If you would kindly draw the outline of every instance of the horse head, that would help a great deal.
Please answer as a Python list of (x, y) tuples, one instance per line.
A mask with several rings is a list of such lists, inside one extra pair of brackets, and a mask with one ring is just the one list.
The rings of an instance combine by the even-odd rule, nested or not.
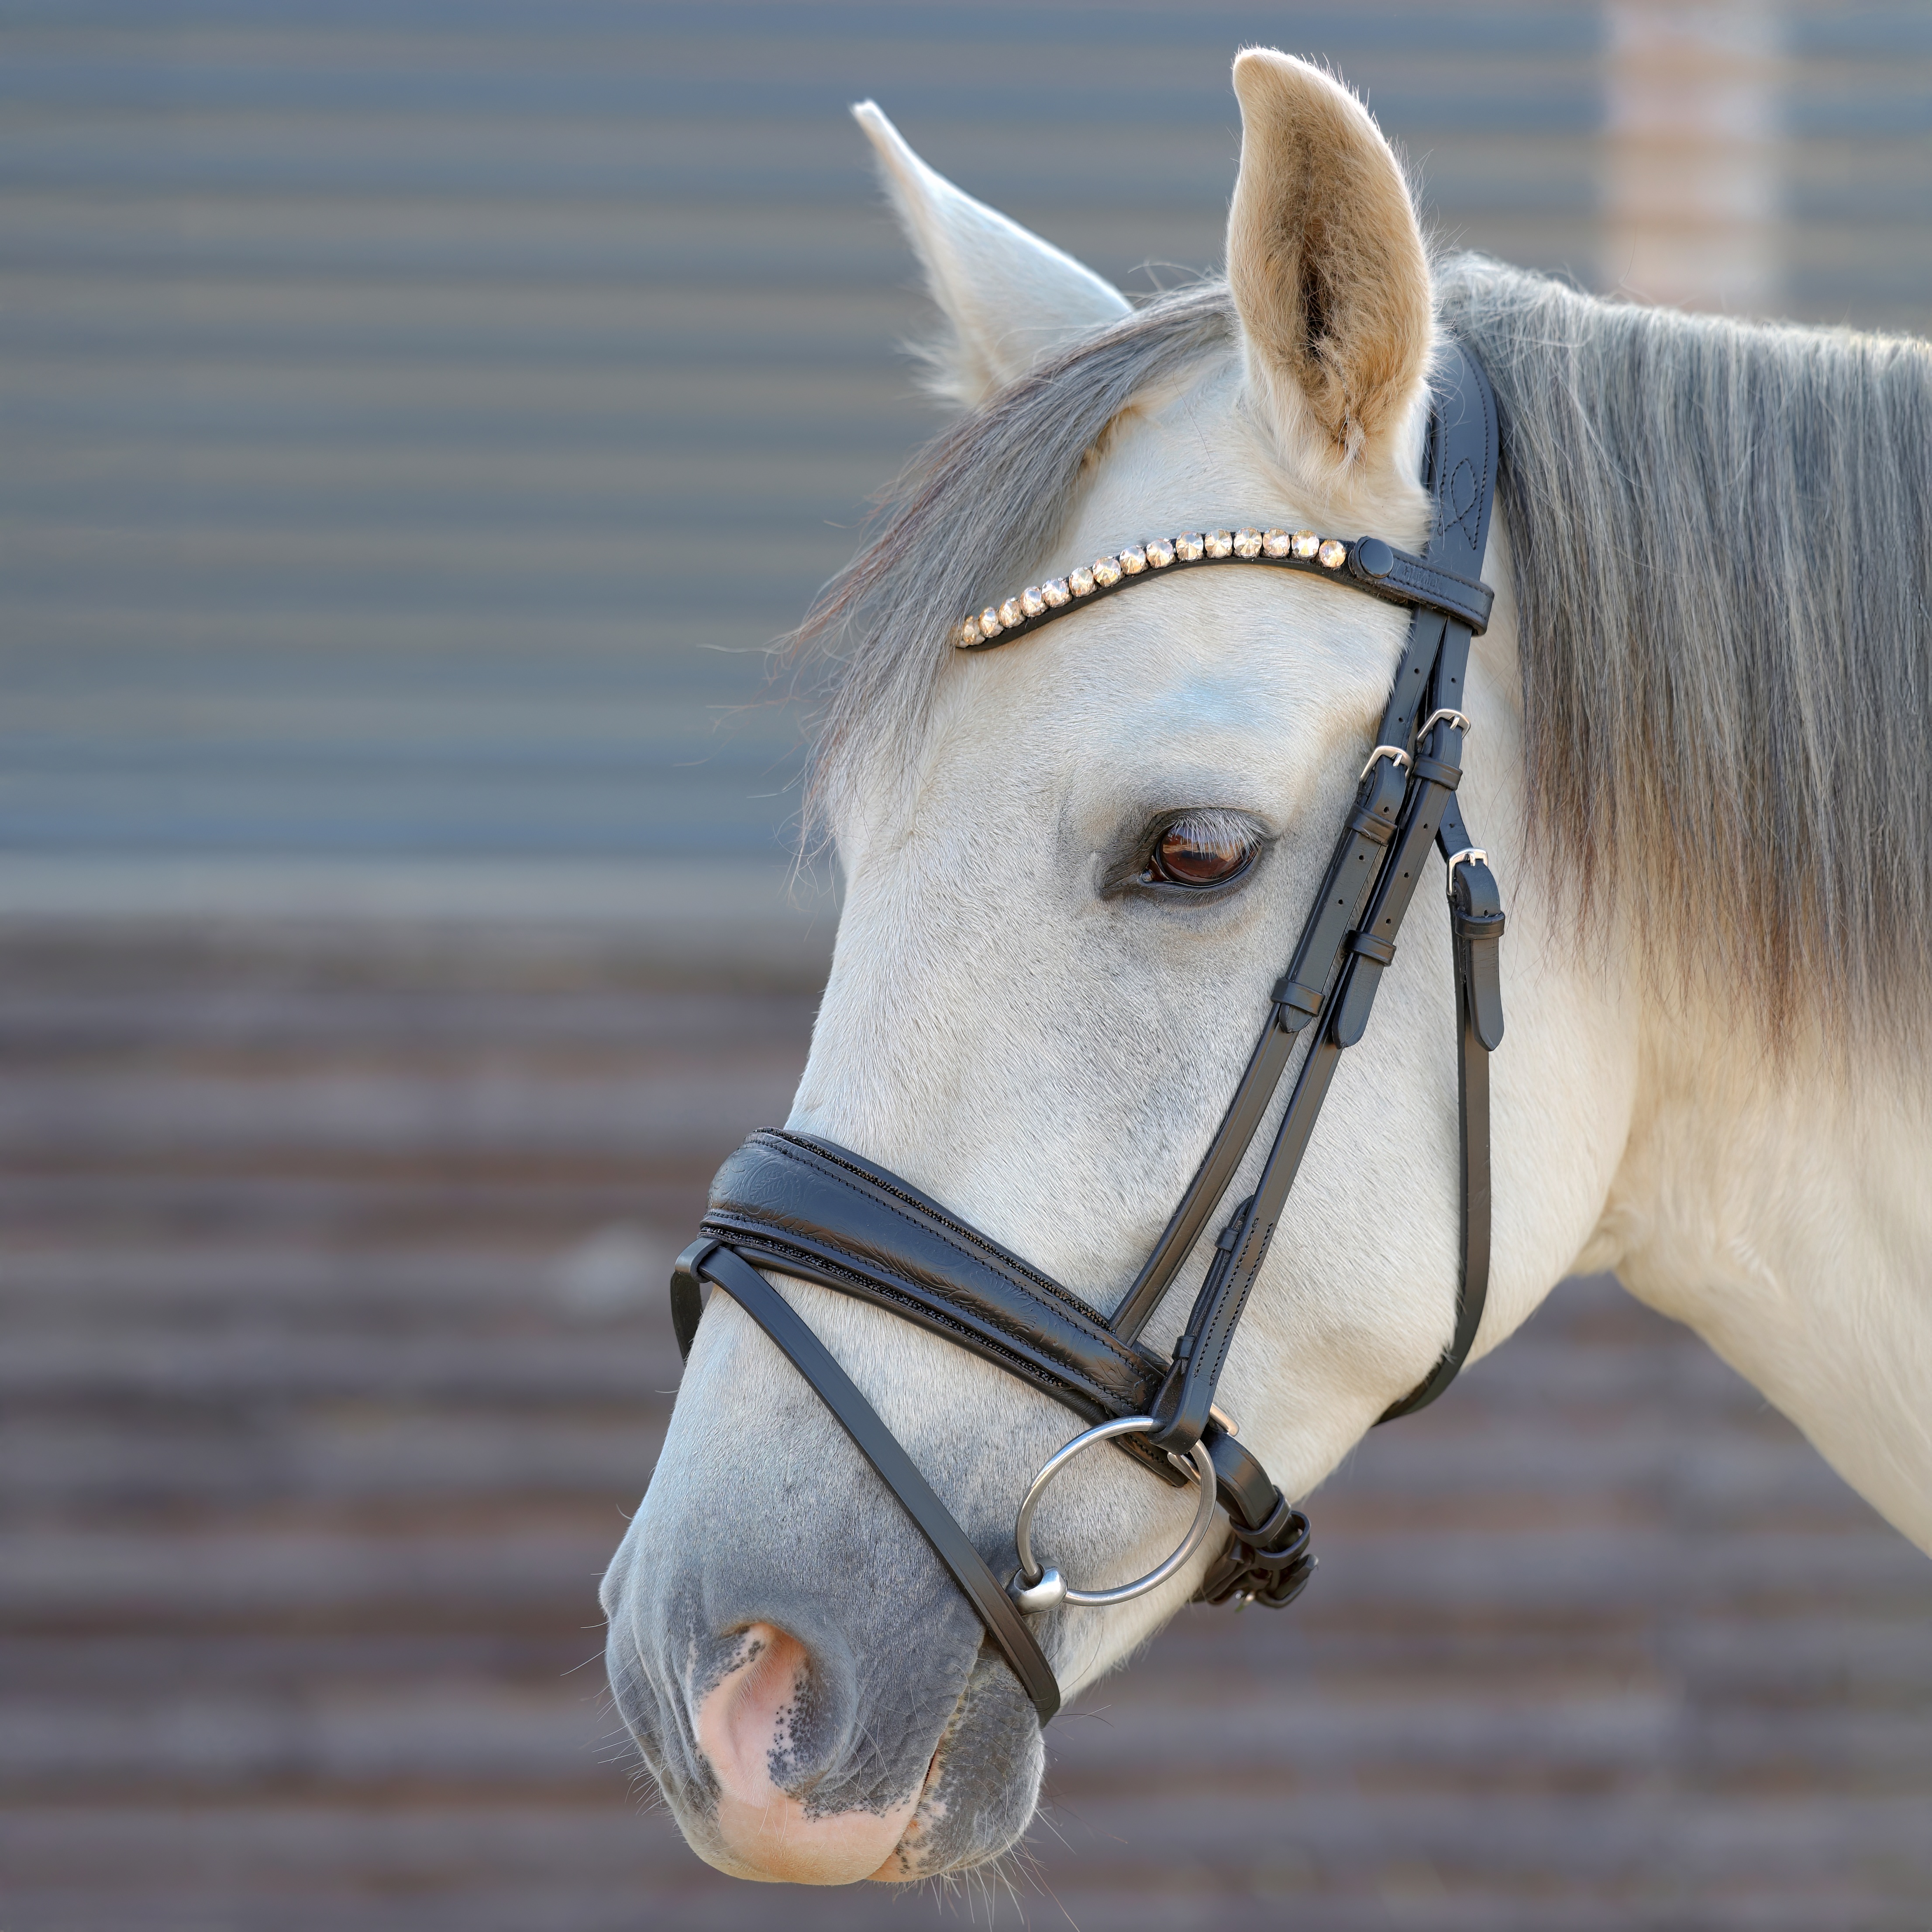
[[(1406, 612), (1304, 574), (1206, 571), (1080, 610), (998, 650), (957, 649), (967, 614), (1159, 533), (1261, 522), (1421, 546), (1430, 526), (1422, 471), (1442, 302), (1399, 161), (1360, 104), (1326, 74), (1276, 52), (1246, 52), (1234, 68), (1245, 128), (1221, 283), (1134, 308), (1093, 272), (938, 177), (869, 105), (857, 110), (950, 331), (937, 380), (965, 412), (931, 453), (880, 538), (832, 592), (820, 629), (850, 629), (814, 778), (846, 884), (834, 963), (788, 1126), (888, 1169), (1108, 1314), (1118, 1306), (1214, 1134), (1347, 814), (1409, 628)], [(830, 1882), (956, 1872), (1006, 1850), (1033, 1814), (1044, 1755), (1036, 1709), (951, 1575), (811, 1388), (742, 1309), (716, 1296), (697, 1334), (660, 1463), (604, 1584), (613, 1689), (680, 1825), (701, 1856), (742, 1876)], [(1304, 1496), (1444, 1354), (1457, 1310), (1457, 1024), (1448, 911), (1439, 890), (1420, 893), (1369, 1031), (1336, 1080), (1220, 1382), (1217, 1400), (1288, 1497)], [(1462, 797), (1510, 892), (1510, 1045), (1496, 1064), (1494, 1247), (1478, 1354), (1505, 1338), (1602, 1233), (1640, 1087), (1636, 983), (1614, 932), (1585, 960), (1526, 853), (1524, 724), (1504, 502), (1480, 572), (1498, 599), (1468, 663)], [(940, 1334), (800, 1276), (774, 1281), (878, 1412), (988, 1562), (1012, 1568), (1015, 1509), (1030, 1476), (1072, 1432), (1065, 1408)], [(1073, 1464), (1042, 1501), (1034, 1534), (1067, 1575), (1108, 1582), (1152, 1568), (1186, 1534), (1195, 1499), (1108, 1451)], [(1189, 1598), (1210, 1558), (1202, 1551), (1160, 1588), (1114, 1609), (1049, 1608), (1033, 1627), (1066, 1695), (1119, 1665)], [(1211, 1257), (1203, 1240), (1144, 1331), (1170, 1350)], [(1230, 1191), (1253, 1188), (1264, 1130)]]

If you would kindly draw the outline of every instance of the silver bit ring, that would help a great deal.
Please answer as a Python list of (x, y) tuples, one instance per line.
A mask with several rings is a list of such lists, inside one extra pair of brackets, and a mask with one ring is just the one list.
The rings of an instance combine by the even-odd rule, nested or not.
[(1058, 1570), (1039, 1564), (1033, 1552), (1031, 1533), (1036, 1508), (1048, 1484), (1080, 1452), (1096, 1443), (1125, 1435), (1154, 1432), (1161, 1426), (1154, 1418), (1142, 1415), (1111, 1420), (1090, 1428), (1063, 1445), (1039, 1470), (1021, 1504), (1016, 1524), (1015, 1541), (1021, 1565), (1008, 1586), (1008, 1594), (1022, 1611), (1030, 1614), (1065, 1605), (1082, 1607), (1109, 1606), (1130, 1600), (1161, 1586), (1181, 1568), (1198, 1546), (1212, 1524), (1216, 1504), (1216, 1480), (1211, 1457), (1204, 1442), (1197, 1441), (1190, 1454), (1202, 1497), (1190, 1531), (1179, 1546), (1156, 1568), (1132, 1582), (1108, 1590), (1081, 1591), (1068, 1586)]

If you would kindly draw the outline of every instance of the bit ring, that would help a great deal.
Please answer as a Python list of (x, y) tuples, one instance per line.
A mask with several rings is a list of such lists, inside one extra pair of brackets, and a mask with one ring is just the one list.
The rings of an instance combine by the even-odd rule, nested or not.
[(1201, 1489), (1201, 1499), (1192, 1523), (1181, 1544), (1156, 1568), (1132, 1582), (1108, 1590), (1081, 1591), (1068, 1586), (1058, 1570), (1040, 1565), (1033, 1555), (1032, 1522), (1040, 1500), (1049, 1481), (1084, 1448), (1124, 1434), (1152, 1433), (1161, 1426), (1154, 1417), (1140, 1415), (1110, 1420), (1087, 1430), (1066, 1443), (1040, 1468), (1022, 1501), (1016, 1523), (1015, 1540), (1021, 1566), (1009, 1584), (1007, 1592), (1023, 1612), (1034, 1613), (1064, 1604), (1080, 1607), (1108, 1606), (1124, 1603), (1159, 1588), (1178, 1571), (1200, 1545), (1212, 1522), (1216, 1504), (1216, 1480), (1212, 1460), (1204, 1442), (1197, 1441), (1190, 1452), (1192, 1472)]

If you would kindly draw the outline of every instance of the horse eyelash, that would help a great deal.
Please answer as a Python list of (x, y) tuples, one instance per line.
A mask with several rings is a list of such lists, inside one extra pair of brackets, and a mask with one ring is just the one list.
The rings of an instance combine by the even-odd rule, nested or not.
[(1176, 832), (1184, 832), (1192, 844), (1222, 857), (1252, 853), (1266, 842), (1258, 827), (1246, 815), (1224, 808), (1211, 808), (1188, 812), (1159, 826), (1144, 842), (1147, 855), (1150, 860), (1154, 847), (1163, 838)]
[[(1256, 857), (1274, 842), (1274, 836), (1246, 814), (1226, 808), (1202, 807), (1163, 814), (1149, 822), (1126, 858), (1111, 867), (1100, 884), (1102, 897), (1153, 886), (1166, 892), (1180, 890), (1163, 886), (1147, 878), (1156, 846), (1171, 832), (1179, 828), (1205, 848), (1231, 854), (1239, 850)], [(1196, 889), (1195, 896), (1210, 896), (1248, 877), (1249, 868), (1222, 886)]]

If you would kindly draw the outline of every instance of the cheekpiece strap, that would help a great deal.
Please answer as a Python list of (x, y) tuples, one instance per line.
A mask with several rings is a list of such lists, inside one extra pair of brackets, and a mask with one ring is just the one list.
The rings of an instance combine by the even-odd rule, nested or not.
[[(1351, 936), (1365, 931), (1393, 945), (1400, 914), (1387, 902), (1371, 916), (1367, 903), (1382, 880), (1408, 872), (1412, 892), (1429, 830), (1440, 820), (1425, 808), (1451, 791), (1448, 784), (1414, 782), (1411, 741), (1432, 692), (1462, 692), (1470, 631), (1432, 610), (1418, 609), (1393, 679), (1376, 746), (1287, 970), (1273, 991), (1274, 1012), (1207, 1153), (1112, 1321), (1115, 1332), (1130, 1339), (1140, 1334), (1209, 1222), (1246, 1153), (1297, 1045), (1296, 1036), (1353, 995), (1339, 1042), (1325, 1028), (1304, 1064), (1276, 1153), (1305, 1142), (1333, 1071), (1322, 1043), (1335, 1049), (1360, 1038), (1382, 968), (1350, 947)], [(1456, 568), (1479, 570), (1486, 546), (1499, 446), (1495, 402), (1486, 375), (1455, 337), (1442, 340), (1432, 375), (1424, 480), (1434, 506), (1430, 560), (1441, 549)], [(1461, 733), (1439, 718), (1418, 747), (1443, 778), (1460, 765)], [(1212, 1355), (1199, 1358), (1194, 1373), (1220, 1372)], [(1203, 1405), (1198, 1397), (1174, 1417), (1181, 1426)], [(1428, 716), (1450, 705), (1460, 715), (1460, 698), (1431, 703)], [(1258, 1233), (1262, 1255), (1273, 1232), (1271, 1222)]]
[[(1433, 609), (1418, 608), (1379, 730), (1378, 752), (1364, 768), (1355, 812), (1340, 838), (1322, 896), (1303, 933), (1287, 982), (1303, 998), (1276, 1006), (1275, 1027), (1326, 1019), (1304, 1059), (1256, 1188), (1225, 1226), (1181, 1336), (1155, 1414), (1165, 1426), (1149, 1440), (1170, 1453), (1192, 1441), (1205, 1421), (1239, 1322), (1264, 1263), (1342, 1052), (1360, 1040), (1432, 844), (1453, 824), (1463, 734), (1470, 627)], [(1493, 396), (1484, 373), (1452, 338), (1433, 376), (1428, 480), (1436, 513), (1430, 550), (1479, 565), (1486, 542), (1499, 444)], [(1426, 1405), (1450, 1384), (1473, 1344), (1486, 1295), (1490, 1246), (1486, 1046), (1474, 1016), (1460, 1028), (1461, 1221), (1456, 1315), (1450, 1346), (1423, 1385), (1385, 1412), (1382, 1421)], [(1246, 1144), (1222, 1150), (1219, 1134), (1174, 1218), (1202, 1221), (1215, 1205), (1203, 1182), (1238, 1164)], [(1459, 1000), (1474, 1016), (1480, 982), (1496, 985), (1492, 946), (1483, 968), (1457, 953)], [(1115, 1324), (1132, 1313), (1138, 1330), (1166, 1283), (1144, 1270)], [(1394, 801), (1394, 832), (1371, 858), (1362, 848), (1360, 820), (1385, 821)], [(1468, 945), (1486, 945), (1502, 931), (1499, 903), (1493, 927), (1471, 926)], [(1169, 1280), (1187, 1250), (1162, 1238)], [(1472, 869), (1482, 855), (1462, 850), (1451, 870)], [(1237, 1095), (1246, 1111), (1264, 1106), (1268, 1095)], [(1414, 737), (1426, 701), (1428, 728)], [(1500, 1038), (1499, 993), (1492, 1030)]]

